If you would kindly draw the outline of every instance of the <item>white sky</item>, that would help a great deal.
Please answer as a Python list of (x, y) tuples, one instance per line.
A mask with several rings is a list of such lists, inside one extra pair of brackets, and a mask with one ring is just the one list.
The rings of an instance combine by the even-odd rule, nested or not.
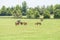
[(36, 7), (37, 5), (41, 6), (46, 5), (44, 6), (51, 5), (60, 4), (60, 0), (0, 0), (0, 9), (4, 4), (6, 7), (10, 7), (18, 5), (16, 4), (22, 5), (22, 2), (25, 1), (27, 2), (27, 6), (30, 7)]

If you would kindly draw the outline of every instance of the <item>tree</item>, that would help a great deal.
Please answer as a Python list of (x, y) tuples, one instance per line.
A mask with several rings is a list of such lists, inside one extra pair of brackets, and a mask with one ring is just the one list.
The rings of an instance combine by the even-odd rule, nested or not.
[(60, 18), (60, 9), (56, 9), (54, 13), (54, 18)]
[(32, 18), (31, 15), (31, 11), (29, 11), (31, 10), (27, 11), (27, 18)]
[(29, 10), (27, 12), (27, 18), (34, 18), (34, 14), (33, 16), (34, 12), (33, 8), (29, 8)]
[(45, 6), (44, 6), (40, 8), (40, 15), (43, 15), (45, 10)]
[(21, 7), (18, 5), (17, 4), (15, 8), (14, 6), (13, 12), (13, 16), (15, 16), (17, 18), (21, 18), (22, 16)]
[(27, 5), (25, 0), (22, 4), (22, 15), (25, 16), (27, 11)]
[(52, 14), (54, 13), (54, 9), (52, 4), (51, 6), (47, 6), (47, 10), (51, 13), (49, 14)]
[(6, 8), (7, 7), (3, 6), (2, 5), (1, 12), (0, 16), (5, 16), (6, 14)]
[(17, 5), (16, 6), (16, 10), (18, 13), (19, 17), (22, 17), (22, 13), (21, 6)]
[(21, 6), (17, 5), (16, 5), (15, 9), (17, 10), (21, 10)]
[(54, 6), (55, 10), (58, 9), (60, 9), (60, 4), (57, 4)]
[(40, 16), (39, 12), (36, 10), (34, 16), (36, 17), (34, 18), (39, 18)]
[(40, 15), (40, 11), (41, 11), (39, 6), (37, 6), (37, 8), (36, 6), (34, 10), (37, 10), (39, 13)]
[(21, 11), (19, 9), (18, 11), (16, 10), (15, 9), (13, 13), (15, 14), (13, 16), (17, 18), (21, 18), (22, 16)]
[(12, 16), (12, 13), (11, 8), (7, 8), (6, 11), (6, 15), (8, 16)]
[(56, 4), (54, 7), (54, 18), (60, 18), (60, 4)]
[(44, 18), (50, 18), (50, 12), (47, 10), (45, 10), (44, 13)]

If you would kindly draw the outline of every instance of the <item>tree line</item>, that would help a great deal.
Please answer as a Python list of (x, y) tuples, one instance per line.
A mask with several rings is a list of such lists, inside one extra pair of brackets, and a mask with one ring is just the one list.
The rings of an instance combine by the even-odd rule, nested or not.
[(2, 8), (0, 10), (0, 16), (14, 16), (16, 18), (22, 18), (22, 16), (26, 16), (26, 18), (40, 18), (42, 15), (44, 19), (45, 18), (50, 18), (51, 15), (55, 15), (52, 17), (56, 18), (60, 18), (60, 4), (52, 5), (46, 7), (44, 6), (41, 7), (39, 6), (32, 8), (31, 6), (29, 9), (25, 0), (23, 3), (22, 1), (22, 6), (18, 5), (17, 5), (14, 7), (8, 7), (8, 8), (4, 6), (2, 6)]

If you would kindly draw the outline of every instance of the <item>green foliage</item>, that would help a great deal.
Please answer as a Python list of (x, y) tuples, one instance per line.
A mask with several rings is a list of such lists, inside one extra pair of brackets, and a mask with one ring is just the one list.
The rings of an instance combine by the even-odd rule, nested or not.
[(12, 15), (11, 10), (12, 9), (8, 8), (7, 7), (6, 12), (7, 17), (8, 15), (11, 16)]
[(46, 9), (51, 13), (49, 14), (53, 14), (54, 8), (53, 10), (53, 5), (49, 6), (48, 5)]
[(54, 7), (56, 8), (54, 9), (60, 9), (60, 4), (56, 4)]
[(7, 7), (3, 6), (2, 5), (1, 12), (0, 16), (2, 16), (6, 15), (6, 8)]
[(44, 18), (50, 18), (50, 12), (47, 10), (45, 10), (44, 13)]
[(40, 9), (40, 15), (43, 15), (45, 10), (45, 6), (42, 6)]
[(32, 8), (33, 7), (29, 8), (29, 6), (27, 9), (27, 4), (25, 0), (22, 4), (22, 6), (18, 5), (15, 6), (10, 8), (11, 7), (6, 8), (8, 7), (2, 6), (2, 8), (0, 10), (0, 16), (14, 16), (16, 18), (22, 18), (22, 16), (26, 16), (28, 18), (39, 18), (41, 14), (41, 17), (43, 14), (44, 18), (50, 18), (51, 13), (53, 16), (54, 14), (54, 18), (60, 18), (60, 4), (57, 4), (53, 6), (54, 5), (52, 5), (45, 7), (46, 6), (39, 7), (39, 6)]
[(15, 9), (14, 7), (13, 16), (15, 16), (17, 18), (21, 18), (22, 16), (21, 7), (18, 5), (16, 5)]
[(25, 17), (27, 10), (27, 5), (25, 0), (22, 4), (22, 15), (24, 15)]
[(39, 18), (40, 16), (39, 12), (36, 10), (34, 16), (36, 17), (34, 18)]
[(54, 14), (54, 18), (60, 18), (60, 9), (56, 9), (58, 10), (55, 10)]
[(36, 10), (40, 13), (38, 14), (41, 14), (41, 10), (39, 6), (37, 6), (37, 8), (36, 6), (34, 10)]
[(34, 18), (34, 14), (33, 16), (34, 12), (33, 8), (30, 8), (27, 12), (27, 18)]

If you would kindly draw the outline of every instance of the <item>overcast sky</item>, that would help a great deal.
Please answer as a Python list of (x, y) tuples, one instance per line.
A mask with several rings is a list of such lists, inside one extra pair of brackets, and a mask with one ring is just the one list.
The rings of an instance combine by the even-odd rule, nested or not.
[(6, 7), (10, 7), (18, 5), (16, 4), (22, 5), (22, 2), (25, 1), (27, 2), (27, 6), (30, 7), (36, 7), (37, 5), (41, 6), (46, 5), (44, 6), (51, 5), (60, 4), (60, 0), (0, 0), (0, 9), (4, 4)]

